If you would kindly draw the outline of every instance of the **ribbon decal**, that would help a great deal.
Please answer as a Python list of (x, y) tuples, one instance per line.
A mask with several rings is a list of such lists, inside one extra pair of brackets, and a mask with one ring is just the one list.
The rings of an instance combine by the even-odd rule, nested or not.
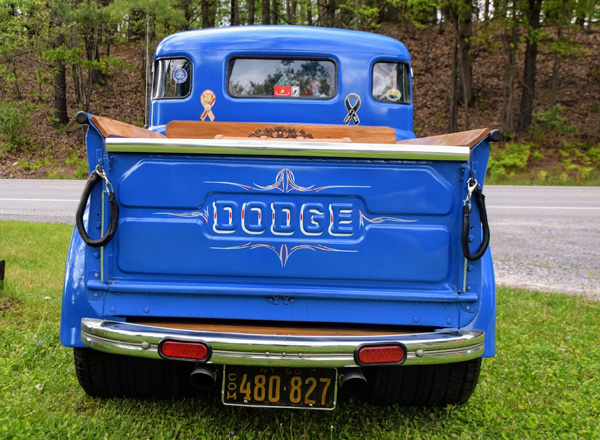
[(216, 101), (216, 97), (213, 91), (209, 90), (205, 90), (201, 95), (200, 100), (204, 110), (200, 118), (203, 122), (208, 117), (211, 121), (215, 121), (215, 116), (211, 109)]
[[(345, 125), (349, 125), (351, 120), (355, 125), (359, 125), (360, 120), (357, 114), (358, 109), (360, 108), (361, 102), (359, 95), (353, 93), (346, 95), (345, 101), (345, 105), (348, 111), (348, 113), (344, 120)], [(351, 99), (355, 99), (354, 104), (351, 103)]]

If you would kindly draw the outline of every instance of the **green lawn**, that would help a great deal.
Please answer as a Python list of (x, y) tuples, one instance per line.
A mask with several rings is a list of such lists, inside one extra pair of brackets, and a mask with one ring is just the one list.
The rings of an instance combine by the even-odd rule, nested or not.
[(479, 387), (466, 405), (435, 408), (376, 407), (353, 401), (341, 405), (334, 412), (314, 412), (223, 407), (215, 395), (176, 401), (103, 400), (90, 398), (79, 387), (73, 370), (71, 350), (61, 346), (58, 337), (62, 279), (65, 259), (72, 228), (65, 225), (0, 222), (0, 259), (5, 259), (7, 267), (5, 287), (0, 296), (0, 438), (48, 439), (52, 438), (229, 439), (381, 439), (508, 438), (513, 439), (600, 438), (600, 304), (580, 297), (506, 289), (498, 290), (497, 357), (484, 361)]

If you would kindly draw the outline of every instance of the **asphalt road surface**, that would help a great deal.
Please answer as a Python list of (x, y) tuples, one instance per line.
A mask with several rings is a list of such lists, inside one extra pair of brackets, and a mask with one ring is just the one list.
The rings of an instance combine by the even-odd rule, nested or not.
[[(600, 299), (600, 187), (545, 187), (487, 186), (485, 190), (491, 233), (491, 244), (498, 284), (541, 290), (582, 294), (594, 299)], [(85, 182), (80, 181), (32, 180), (0, 180), (0, 219), (39, 222), (56, 222), (73, 224), (75, 210)]]

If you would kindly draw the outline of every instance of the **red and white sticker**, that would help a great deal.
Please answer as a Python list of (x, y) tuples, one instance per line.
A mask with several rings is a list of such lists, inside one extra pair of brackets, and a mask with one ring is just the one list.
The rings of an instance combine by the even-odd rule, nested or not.
[(291, 97), (292, 95), (292, 86), (280, 86), (276, 85), (275, 87), (274, 85), (274, 96), (277, 97)]

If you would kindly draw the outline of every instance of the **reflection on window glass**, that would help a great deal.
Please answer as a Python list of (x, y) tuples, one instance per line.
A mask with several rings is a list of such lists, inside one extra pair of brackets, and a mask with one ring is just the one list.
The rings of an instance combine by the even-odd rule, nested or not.
[(190, 61), (184, 58), (173, 58), (171, 59), (161, 59), (156, 61), (154, 74), (153, 95), (153, 99), (168, 98), (182, 98), (189, 95), (191, 87), (191, 65)]
[(229, 64), (228, 87), (229, 94), (234, 97), (257, 97), (325, 99), (333, 97), (336, 93), (335, 64), (330, 60), (266, 59), (255, 59), (239, 58), (232, 60)]
[(388, 62), (380, 62), (374, 64), (372, 82), (372, 95), (375, 100), (380, 102), (389, 103), (410, 104), (409, 71), (408, 65), (400, 63)]

